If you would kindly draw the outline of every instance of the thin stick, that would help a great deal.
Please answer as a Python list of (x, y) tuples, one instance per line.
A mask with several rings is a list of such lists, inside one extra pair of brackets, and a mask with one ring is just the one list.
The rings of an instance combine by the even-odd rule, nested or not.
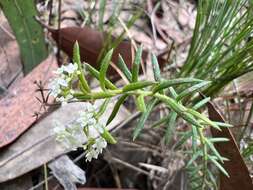
[(47, 166), (46, 162), (43, 166), (44, 168), (44, 172), (45, 186), (45, 190), (48, 190), (48, 182), (47, 177), (48, 179), (47, 170)]
[(111, 157), (110, 159), (114, 162), (118, 163), (122, 165), (138, 172), (146, 175), (151, 178), (161, 181), (162, 179), (160, 177), (156, 176), (150, 176), (152, 175), (148, 172), (144, 170), (133, 165), (123, 161), (115, 157)]
[(57, 53), (56, 57), (57, 57), (58, 66), (62, 65), (61, 64), (60, 61), (61, 63), (60, 58), (60, 54), (61, 40), (61, 33), (59, 31), (61, 27), (61, 0), (59, 0), (58, 11), (58, 32), (57, 30), (58, 34), (58, 38), (57, 40), (58, 44)]

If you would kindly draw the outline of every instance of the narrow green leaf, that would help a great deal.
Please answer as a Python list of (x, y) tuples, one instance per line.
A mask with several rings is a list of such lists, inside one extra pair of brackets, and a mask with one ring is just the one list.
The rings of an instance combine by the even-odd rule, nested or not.
[(211, 98), (209, 97), (206, 98), (196, 103), (192, 108), (192, 109), (197, 110), (204, 106), (205, 104), (209, 102)]
[(229, 175), (226, 171), (222, 166), (221, 164), (211, 157), (209, 157), (210, 161), (222, 172), (225, 176), (229, 177)]
[(161, 74), (157, 58), (156, 57), (153, 53), (151, 56), (152, 65), (153, 69), (154, 77), (156, 81), (161, 81), (162, 80), (161, 75)]
[(26, 74), (47, 57), (48, 54), (42, 27), (34, 18), (37, 16), (36, 3), (30, 0), (24, 0), (20, 1), (16, 0), (0, 0), (0, 7), (7, 19), (15, 35), (15, 39), (17, 40), (20, 50), (22, 62), (24, 65), (24, 70), (25, 74)]
[(132, 91), (135, 90), (142, 89), (144, 88), (152, 85), (156, 83), (152, 81), (137, 81), (139, 82), (135, 82), (125, 85), (122, 90), (124, 92)]
[(213, 173), (209, 170), (207, 170), (208, 175), (210, 180), (211, 180), (211, 182), (214, 187), (214, 189), (218, 189), (217, 182), (217, 176), (215, 177)]
[(205, 86), (209, 85), (211, 82), (209, 81), (204, 81), (191, 87), (186, 89), (178, 95), (177, 100), (180, 100), (187, 96), (192, 94), (200, 89)]
[(147, 104), (146, 112), (143, 113), (140, 118), (138, 122), (137, 126), (134, 130), (133, 136), (133, 140), (135, 140), (138, 136), (141, 131), (144, 127), (144, 125), (150, 114), (155, 105), (156, 105), (157, 101), (156, 99), (152, 99), (148, 105)]
[(222, 157), (221, 156), (214, 146), (212, 142), (210, 142), (207, 138), (205, 141), (208, 146), (214, 154), (216, 156), (217, 156), (218, 159), (223, 163)]
[(106, 90), (105, 85), (106, 73), (108, 68), (110, 64), (111, 58), (113, 53), (113, 49), (111, 49), (105, 56), (102, 61), (101, 64), (100, 72), (99, 77), (100, 85), (103, 90)]
[(115, 117), (118, 112), (118, 111), (120, 107), (128, 96), (129, 95), (125, 94), (121, 96), (115, 105), (112, 112), (107, 121), (106, 125), (109, 125), (111, 122)]
[(132, 79), (132, 75), (124, 61), (121, 55), (119, 54), (118, 66), (119, 68), (124, 74), (128, 80), (130, 82)]
[(174, 149), (178, 149), (180, 147), (190, 138), (191, 138), (192, 135), (191, 132), (187, 132), (183, 134), (183, 135), (177, 142), (174, 146)]
[(77, 63), (78, 67), (79, 72), (80, 70), (80, 74), (78, 76), (80, 82), (81, 88), (81, 90), (85, 93), (90, 92), (90, 89), (88, 84), (85, 78), (82, 67), (81, 63), (80, 54), (79, 45), (77, 41), (76, 41), (74, 45), (73, 55), (73, 59), (74, 63)]
[(167, 125), (165, 136), (165, 143), (168, 144), (169, 144), (170, 141), (173, 135), (175, 128), (176, 125), (177, 113), (173, 111), (169, 114), (169, 119)]
[[(213, 155), (209, 155), (209, 157), (211, 157), (216, 160), (218, 161), (219, 159), (217, 156)], [(229, 159), (222, 156), (221, 155), (222, 161), (229, 161)]]
[(227, 127), (225, 128), (229, 127), (233, 127), (233, 125), (226, 123), (213, 121), (213, 123), (217, 124), (219, 127)]
[(132, 82), (136, 82), (138, 81), (139, 69), (141, 63), (142, 57), (142, 46), (140, 46), (137, 50), (136, 54), (132, 68)]
[[(99, 80), (99, 71), (98, 71), (93, 67), (87, 63), (85, 63), (86, 70), (87, 69), (90, 73), (90, 74), (98, 80)], [(115, 90), (118, 88), (111, 82), (106, 77), (105, 81), (105, 85), (108, 89)]]
[(169, 118), (170, 120), (170, 115), (168, 115), (162, 118), (158, 121), (154, 123), (151, 127), (151, 128), (155, 128), (160, 126), (161, 125), (166, 122), (168, 122)]
[(188, 110), (184, 106), (177, 102), (173, 99), (167, 96), (163, 95), (159, 93), (155, 93), (157, 94), (154, 94), (154, 97), (158, 98), (158, 99), (166, 104), (167, 104), (168, 107), (174, 111), (185, 120), (193, 125), (194, 125), (201, 128), (202, 127), (198, 121), (193, 117), (191, 113), (188, 113)]
[(111, 99), (110, 98), (106, 98), (108, 99), (105, 99), (102, 105), (101, 105), (99, 110), (98, 111), (95, 115), (96, 118), (98, 119), (105, 111)]
[(169, 87), (169, 91), (172, 96), (172, 97), (176, 99), (178, 95), (174, 89), (173, 87)]
[(185, 167), (188, 168), (198, 157), (202, 155), (202, 150), (198, 150), (198, 151), (194, 153), (192, 157)]
[(198, 134), (196, 126), (192, 125), (192, 145), (193, 151), (195, 154), (197, 150), (197, 146)]
[(144, 97), (146, 96), (142, 95), (139, 95), (136, 99), (136, 103), (137, 109), (141, 112), (146, 112), (146, 107)]
[(207, 139), (212, 143), (221, 142), (227, 142), (230, 140), (227, 138), (218, 137), (216, 138), (211, 138)]
[(215, 128), (219, 130), (221, 130), (219, 126), (214, 122), (213, 122), (206, 117), (200, 113), (194, 110), (189, 108), (188, 110), (187, 108), (187, 113), (189, 113), (194, 116), (203, 121), (207, 124), (210, 125)]
[(153, 92), (154, 93), (172, 86), (185, 84), (188, 83), (198, 83), (203, 82), (203, 80), (191, 78), (176, 78), (178, 79), (164, 80), (156, 86), (154, 87)]

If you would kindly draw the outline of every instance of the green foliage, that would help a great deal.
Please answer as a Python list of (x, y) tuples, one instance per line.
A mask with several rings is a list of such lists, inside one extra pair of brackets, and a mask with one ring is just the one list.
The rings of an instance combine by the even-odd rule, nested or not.
[[(76, 64), (77, 62), (78, 68), (81, 71), (82, 71), (82, 67), (83, 68), (81, 63), (80, 54), (79, 46), (77, 42), (76, 41), (74, 45), (73, 56), (73, 60)], [(80, 74), (78, 75), (80, 82), (81, 88), (83, 92), (90, 92), (90, 89), (86, 80), (83, 72), (80, 72)]]
[(139, 71), (140, 66), (142, 58), (142, 46), (138, 48), (137, 51), (132, 67), (132, 82), (136, 82), (138, 81)]
[[(199, 85), (205, 95), (209, 96), (213, 96), (219, 93), (219, 91), (234, 79), (244, 74), (253, 70), (253, 59), (252, 55), (253, 47), (252, 33), (253, 29), (252, 1), (245, 0), (235, 1), (229, 0), (225, 1), (215, 0), (208, 1), (200, 0), (197, 6), (197, 14), (194, 32), (189, 53), (186, 61), (177, 77), (192, 77), (201, 79), (211, 81), (207, 88), (202, 88), (200, 84), (190, 87), (184, 91), (182, 91), (180, 96), (177, 100), (181, 99), (187, 96), (187, 91), (191, 94), (195, 87)], [(207, 160), (214, 165), (225, 175), (227, 175), (226, 171), (222, 168), (222, 163), (224, 159), (216, 150), (213, 144), (220, 141), (227, 141), (223, 138), (206, 138), (201, 145), (203, 150), (206, 149), (206, 151), (201, 153), (197, 149), (195, 142), (199, 135), (195, 135), (201, 132), (198, 127), (192, 126), (192, 136), (193, 152), (188, 156), (191, 158), (190, 165), (187, 170), (189, 177), (189, 187), (192, 189), (218, 189), (217, 184), (217, 177), (213, 174), (217, 173), (207, 164)], [(194, 113), (192, 110), (196, 110), (204, 106), (208, 99), (209, 98), (196, 102), (190, 113), (196, 116), (199, 112)], [(243, 151), (243, 155), (246, 159), (251, 151), (251, 147)], [(224, 124), (215, 123), (222, 127)], [(181, 139), (185, 140), (185, 133)], [(244, 135), (244, 129), (240, 138)], [(190, 102), (191, 98), (186, 101)], [(202, 157), (206, 159), (198, 159)], [(229, 127), (227, 124), (225, 127)]]
[(0, 6), (6, 17), (14, 33), (20, 48), (22, 59), (24, 66), (24, 72), (27, 73), (32, 69), (44, 59), (46, 58), (47, 54), (47, 50), (45, 44), (42, 28), (36, 21), (34, 18), (37, 14), (34, 1), (28, 0), (16, 1), (18, 0), (0, 0)]
[[(79, 77), (80, 87), (80, 91), (73, 91), (73, 97), (80, 101), (91, 101), (97, 99), (104, 99), (104, 101), (95, 117), (98, 118), (105, 111), (110, 100), (116, 96), (120, 96), (119, 100), (117, 101), (107, 122), (107, 125), (114, 119), (120, 107), (129, 96), (133, 96), (135, 99), (137, 109), (142, 112), (133, 134), (134, 141), (140, 134), (145, 126), (147, 120), (152, 112), (158, 104), (164, 104), (169, 111), (169, 114), (153, 125), (158, 127), (161, 123), (166, 125), (165, 142), (169, 143), (172, 136), (176, 128), (176, 123), (178, 118), (181, 118), (191, 126), (191, 131), (182, 132), (182, 137), (175, 146), (177, 148), (182, 146), (190, 138), (192, 142), (192, 147), (191, 151), (187, 150), (187, 154), (191, 158), (187, 166), (187, 171), (189, 170), (191, 174), (198, 175), (198, 179), (192, 179), (194, 176), (190, 176), (192, 187), (199, 186), (197, 187), (206, 188), (210, 186), (209, 180), (213, 180), (212, 172), (208, 169), (210, 165), (214, 166), (223, 173), (227, 175), (221, 164), (225, 160), (215, 148), (214, 143), (228, 141), (224, 138), (210, 138), (205, 135), (206, 129), (210, 126), (220, 130), (220, 127), (227, 127), (227, 125), (209, 120), (206, 116), (197, 111), (209, 101), (209, 97), (200, 101), (191, 107), (184, 105), (182, 99), (188, 96), (192, 96), (200, 89), (210, 84), (210, 82), (192, 78), (181, 78), (168, 80), (162, 79), (156, 57), (152, 55), (152, 61), (154, 72), (155, 81), (142, 81), (138, 80), (139, 71), (139, 67), (141, 60), (142, 48), (138, 48), (131, 73), (126, 67), (122, 58), (120, 58), (121, 65), (120, 70), (130, 79), (129, 83), (119, 88), (114, 85), (108, 80), (106, 76), (113, 50), (109, 51), (101, 62), (101, 69), (98, 71), (90, 65), (85, 63), (87, 71), (100, 82), (101, 91), (88, 91), (85, 80)], [(115, 143), (115, 140), (106, 129), (105, 131), (105, 139), (111, 139), (109, 143)], [(78, 46), (76, 43), (74, 53), (74, 61), (80, 64), (77, 53), (78, 53)], [(200, 172), (196, 173), (196, 163), (202, 163), (197, 167)], [(78, 68), (83, 76), (83, 70), (80, 65)], [(81, 90), (83, 86), (87, 90)]]
[(131, 81), (132, 77), (132, 74), (129, 70), (121, 55), (119, 55), (119, 57), (118, 66), (128, 80), (129, 81)]
[(178, 76), (182, 77), (191, 76), (197, 78), (212, 81), (209, 88), (205, 90), (205, 94), (209, 96), (217, 94), (223, 87), (234, 79), (248, 72), (252, 71), (253, 67), (253, 59), (252, 54), (253, 46), (253, 41), (251, 37), (253, 26), (253, 21), (251, 11), (249, 7), (248, 0), (232, 1), (231, 0), (225, 1), (216, 0), (208, 1), (200, 0), (198, 3), (196, 23), (190, 50), (186, 61)]
[(106, 74), (108, 68), (110, 64), (110, 61), (113, 53), (113, 49), (109, 51), (104, 58), (101, 63), (101, 66), (99, 76), (100, 85), (103, 90), (106, 90), (105, 86), (105, 82)]

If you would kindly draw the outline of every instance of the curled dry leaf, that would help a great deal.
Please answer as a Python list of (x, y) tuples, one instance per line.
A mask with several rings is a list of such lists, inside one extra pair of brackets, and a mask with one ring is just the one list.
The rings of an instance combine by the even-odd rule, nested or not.
[[(81, 60), (87, 62), (96, 68), (99, 69), (100, 66), (97, 60), (102, 49), (105, 43), (106, 37), (106, 33), (102, 33), (96, 30), (92, 29), (88, 27), (66, 27), (68, 28), (63, 28), (59, 30), (49, 29), (52, 34), (52, 36), (57, 43), (60, 48), (71, 58), (73, 54), (73, 47), (75, 42), (78, 41), (80, 48)], [(120, 54), (123, 58), (128, 67), (131, 68), (132, 61), (133, 59), (131, 51), (131, 43), (128, 41), (122, 41), (114, 50), (112, 58), (112, 62), (117, 65), (118, 61), (118, 55)], [(116, 80), (120, 78), (119, 74), (111, 67), (108, 70), (109, 75), (108, 77), (114, 80)], [(164, 59), (159, 57), (159, 62), (162, 69), (165, 63)], [(147, 56), (147, 51), (143, 51), (142, 59), (145, 60)], [(112, 40), (115, 40), (114, 36)]]
[[(219, 152), (222, 156), (227, 158), (230, 160), (224, 162), (224, 167), (230, 177), (229, 178), (224, 175), (221, 172), (220, 177), (220, 190), (236, 190), (240, 189), (247, 190), (252, 190), (253, 188), (252, 180), (246, 165), (241, 155), (238, 147), (232, 133), (229, 128), (224, 128), (220, 131), (214, 128), (211, 128), (211, 132), (213, 137), (221, 137), (229, 139), (229, 141), (227, 142), (221, 142), (215, 143), (215, 146)], [(216, 109), (214, 105), (210, 102), (208, 104), (207, 103), (208, 107), (209, 116), (211, 120), (221, 122), (226, 122)]]

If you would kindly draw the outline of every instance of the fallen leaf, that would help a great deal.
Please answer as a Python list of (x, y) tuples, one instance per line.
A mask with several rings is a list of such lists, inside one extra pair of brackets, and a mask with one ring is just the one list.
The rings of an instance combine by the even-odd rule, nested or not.
[[(90, 28), (86, 27), (81, 28), (79, 27), (66, 27), (68, 28), (63, 28), (59, 30), (54, 30), (49, 28), (49, 30), (52, 34), (52, 36), (58, 44), (61, 49), (71, 58), (73, 54), (73, 47), (75, 42), (78, 41), (80, 48), (81, 60), (87, 62), (99, 70), (100, 66), (97, 61), (99, 54), (103, 47), (106, 35), (106, 34)], [(131, 68), (133, 58), (131, 52), (131, 43), (128, 41), (122, 41), (117, 48), (115, 48), (112, 58), (112, 62), (117, 65), (118, 61), (118, 55), (120, 54), (123, 58), (128, 67)], [(111, 67), (108, 70), (108, 77), (114, 80), (114, 81), (120, 78), (117, 72)], [(165, 61), (159, 57), (159, 62), (162, 69), (164, 67)], [(143, 62), (146, 58), (148, 53), (145, 51), (143, 51)]]
[[(72, 103), (61, 107), (46, 117), (42, 119), (32, 127), (12, 144), (8, 146), (3, 148), (0, 153), (0, 183), (9, 180), (13, 179), (26, 173), (48, 162), (61, 155), (71, 151), (71, 149), (67, 148), (60, 142), (56, 141), (56, 137), (53, 131), (55, 120), (63, 124), (58, 126), (65, 128), (65, 125), (70, 124), (77, 119), (78, 115), (77, 113), (85, 106), (85, 102), (78, 102), (76, 103)], [(121, 123), (129, 116), (129, 112), (122, 105), (116, 117), (107, 127), (108, 130), (111, 130)], [(111, 102), (108, 106), (107, 111), (100, 118), (102, 123), (106, 123), (107, 120), (115, 103), (116, 102)], [(96, 129), (90, 131), (91, 135), (98, 136)], [(102, 104), (103, 100), (96, 100)], [(87, 142), (84, 140), (83, 145)]]
[[(229, 141), (227, 142), (223, 142), (215, 143), (215, 146), (220, 154), (224, 157), (228, 158), (229, 160), (230, 161), (225, 161), (223, 166), (225, 170), (226, 170), (230, 177), (229, 178), (224, 175), (220, 172), (220, 190), (240, 190), (238, 189), (247, 190), (252, 190), (253, 188), (252, 180), (250, 176), (250, 174), (244, 161), (241, 155), (238, 147), (232, 133), (229, 128), (224, 128), (220, 131), (214, 128), (211, 128), (211, 132), (213, 137), (221, 137), (229, 139)], [(208, 110), (209, 116), (212, 121), (222, 122), (226, 122), (225, 121), (221, 115), (217, 110), (213, 104), (212, 102), (208, 102), (207, 107), (208, 105)]]
[(9, 91), (9, 92), (5, 97), (0, 100), (0, 143), (0, 148), (12, 142), (26, 130), (36, 121), (36, 117), (34, 117), (34, 113), (40, 110), (40, 104), (36, 98), (36, 96), (39, 97), (39, 95), (36, 91), (37, 87), (34, 83), (36, 81), (41, 81), (45, 83), (47, 81), (52, 77), (52, 70), (57, 69), (57, 64), (55, 59), (51, 56), (40, 64), (34, 69), (24, 78), (20, 81), (15, 84)]

